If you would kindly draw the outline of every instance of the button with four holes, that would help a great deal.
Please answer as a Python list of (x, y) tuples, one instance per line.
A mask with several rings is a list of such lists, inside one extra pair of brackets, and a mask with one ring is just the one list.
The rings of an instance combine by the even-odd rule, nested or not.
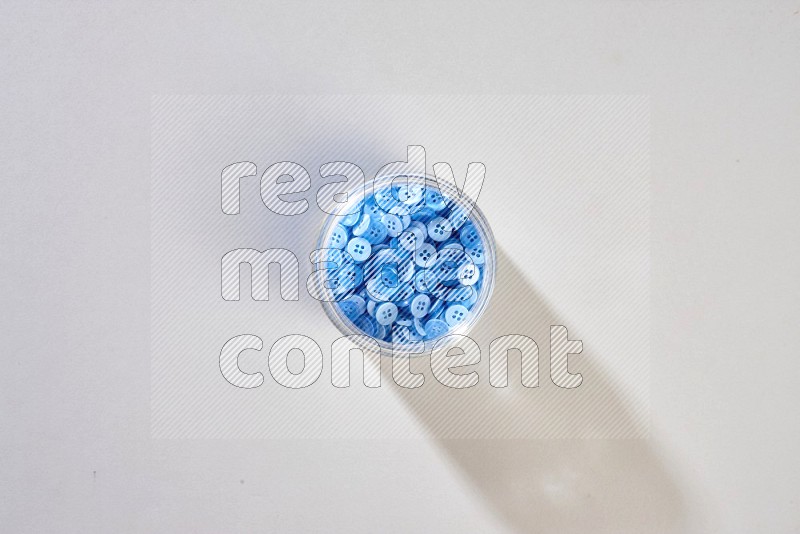
[(416, 318), (420, 318), (427, 315), (431, 305), (431, 300), (429, 296), (425, 294), (417, 294), (411, 301), (409, 306), (411, 315)]
[(426, 333), (426, 338), (431, 339), (436, 338), (446, 334), (449, 329), (448, 324), (440, 319), (433, 318), (427, 321), (424, 326), (424, 329)]
[(451, 223), (448, 219), (441, 217), (436, 217), (429, 222), (427, 226), (428, 232), (432, 240), (440, 242), (448, 239), (452, 235), (453, 227)]
[(402, 221), (397, 215), (392, 214), (388, 213), (382, 217), (382, 221), (385, 226), (387, 230), (387, 235), (392, 237), (396, 237), (400, 235), (404, 228)]
[(353, 237), (348, 243), (346, 249), (355, 261), (360, 263), (365, 261), (370, 257), (371, 251), (371, 244), (366, 239), (359, 237)]
[(466, 307), (460, 304), (454, 304), (447, 307), (444, 314), (445, 320), (449, 326), (455, 326), (463, 322), (468, 317), (469, 311)]
[(375, 307), (375, 320), (382, 325), (388, 325), (395, 321), (398, 315), (398, 306), (392, 302), (386, 302)]
[(363, 298), (357, 295), (352, 295), (339, 303), (339, 305), (347, 317), (354, 321), (361, 315), (363, 314), (366, 309), (366, 304)]
[(425, 243), (415, 251), (414, 256), (414, 260), (417, 266), (424, 268), (429, 260), (436, 254), (436, 249), (431, 243)]
[(337, 224), (332, 231), (329, 243), (330, 248), (341, 249), (345, 248), (347, 244), (348, 238), (348, 233), (346, 229), (341, 225)]

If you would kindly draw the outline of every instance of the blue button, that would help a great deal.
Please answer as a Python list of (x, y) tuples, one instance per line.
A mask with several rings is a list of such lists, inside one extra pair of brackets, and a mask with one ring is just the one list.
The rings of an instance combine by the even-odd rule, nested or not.
[(461, 323), (467, 319), (469, 314), (469, 310), (464, 306), (459, 304), (449, 305), (446, 310), (444, 315), (446, 323), (452, 327), (456, 326)]
[(485, 262), (485, 256), (484, 249), (482, 244), (478, 244), (477, 246), (466, 248), (465, 251), (467, 254), (476, 265), (483, 265)]
[(341, 224), (337, 224), (334, 228), (331, 234), (329, 245), (332, 248), (339, 249), (343, 249), (347, 244), (349, 237), (347, 230)]
[(404, 228), (401, 219), (397, 215), (391, 214), (387, 214), (383, 216), (382, 221), (385, 226), (387, 230), (387, 235), (393, 237), (398, 237)]
[(395, 288), (399, 285), (399, 280), (397, 272), (397, 269), (395, 265), (383, 265), (381, 268), (381, 274), (380, 272), (381, 281), (386, 287), (391, 288)]
[(417, 271), (414, 277), (414, 286), (415, 290), (419, 293), (427, 293), (428, 291), (427, 287), (424, 281), (426, 274), (426, 270), (422, 269)]
[(470, 223), (468, 223), (463, 226), (459, 232), (460, 241), (464, 246), (466, 248), (474, 247), (480, 244), (481, 242), (480, 236), (476, 228)]
[(450, 328), (446, 322), (439, 319), (431, 319), (425, 323), (424, 329), (426, 332), (426, 339), (434, 339), (439, 337), (447, 333)]
[(418, 249), (424, 245), (426, 236), (424, 232), (418, 228), (410, 225), (398, 238), (398, 244), (400, 248), (410, 251)]
[(350, 292), (355, 290), (360, 286), (363, 281), (363, 270), (358, 266), (351, 263), (347, 263), (334, 270), (332, 274), (331, 279), (336, 287), (332, 287), (339, 296), (345, 292)]
[(426, 335), (426, 331), (423, 324), (421, 319), (416, 317), (413, 321), (413, 323), (414, 331), (419, 335), (421, 339), (425, 337)]
[(409, 308), (412, 316), (416, 318), (421, 318), (428, 314), (431, 304), (431, 300), (429, 296), (424, 294), (417, 294), (411, 301)]
[(422, 268), (426, 267), (427, 263), (431, 258), (435, 256), (436, 252), (436, 248), (432, 244), (428, 243), (424, 243), (421, 247), (418, 248), (414, 254), (414, 260), (417, 266)]
[(361, 217), (359, 221), (352, 230), (352, 234), (355, 236), (360, 236), (364, 234), (370, 226), (371, 218), (370, 213), (364, 212)]
[(362, 236), (363, 237), (372, 244), (378, 244), (384, 241), (387, 235), (387, 228), (379, 219), (371, 219), (369, 226)]
[(382, 325), (388, 325), (395, 321), (398, 315), (398, 308), (393, 302), (387, 302), (379, 305), (375, 308), (375, 320)]
[(426, 206), (436, 212), (442, 211), (446, 207), (447, 203), (445, 199), (442, 194), (438, 191), (434, 189), (428, 189), (426, 196)]
[(403, 229), (407, 229), (410, 224), (412, 219), (408, 212), (407, 207), (401, 207), (397, 206), (389, 210), (389, 214), (397, 216), (401, 221)]
[(461, 284), (465, 286), (471, 286), (476, 284), (480, 278), (481, 273), (479, 268), (473, 262), (465, 262), (458, 269), (458, 279)]
[(429, 222), (427, 227), (428, 233), (432, 240), (439, 242), (447, 240), (451, 235), (453, 231), (453, 227), (449, 220), (442, 217), (436, 217)]
[(338, 304), (348, 318), (354, 321), (366, 311), (366, 304), (364, 299), (357, 295), (352, 295)]
[(357, 263), (365, 262), (370, 256), (371, 252), (371, 244), (366, 239), (359, 237), (355, 237), (349, 241), (346, 249)]

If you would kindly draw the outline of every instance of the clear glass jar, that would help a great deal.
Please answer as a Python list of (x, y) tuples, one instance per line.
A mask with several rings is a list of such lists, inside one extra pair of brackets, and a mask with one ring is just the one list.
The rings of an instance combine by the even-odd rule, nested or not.
[[(453, 209), (470, 210), (466, 223), (459, 225), (458, 231), (464, 229), (469, 222), (478, 232), (483, 248), (483, 263), (479, 265), (480, 273), (479, 287), (466, 319), (454, 325), (446, 332), (437, 336), (425, 336), (422, 340), (392, 341), (373, 336), (361, 329), (346, 315), (332, 291), (324, 285), (327, 279), (324, 271), (315, 271), (318, 276), (315, 282), (320, 293), (325, 296), (321, 301), (323, 308), (330, 319), (344, 335), (367, 335), (376, 341), (383, 354), (388, 354), (424, 351), (428, 352), (439, 339), (454, 334), (467, 335), (484, 313), (494, 290), (496, 266), (496, 247), (493, 234), (483, 213), (477, 205), (468, 200), (447, 184), (440, 184), (432, 176), (399, 175), (397, 176), (382, 176), (366, 182), (362, 188), (360, 185), (347, 192), (347, 201), (341, 211), (345, 213), (360, 205), (358, 218), (363, 210), (364, 201), (374, 196), (375, 185), (391, 181), (396, 187), (406, 185), (409, 189), (424, 186), (426, 195), (428, 190), (439, 191), (448, 203), (447, 213), (451, 214)], [(328, 249), (335, 229), (345, 219), (346, 215), (328, 215), (323, 222), (316, 249)], [(356, 337), (355, 342), (363, 345)], [(358, 217), (351, 215), (351, 220)]]

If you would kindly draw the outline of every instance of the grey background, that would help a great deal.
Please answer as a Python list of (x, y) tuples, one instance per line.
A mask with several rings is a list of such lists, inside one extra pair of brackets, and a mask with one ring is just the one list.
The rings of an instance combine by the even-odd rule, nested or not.
[[(440, 4), (204, 4), (7, 2), (0, 9), (4, 191), (2, 217), (2, 343), (5, 367), (0, 388), (0, 526), (8, 532), (167, 531), (471, 531), (792, 532), (800, 529), (798, 508), (797, 341), (798, 181), (798, 45), (800, 6), (796, 2), (620, 3)], [(155, 93), (353, 93), (570, 93), (649, 94), (651, 99), (652, 238), (651, 439), (630, 441), (501, 441), (349, 440), (155, 441), (150, 439), (149, 246), (150, 96)]]

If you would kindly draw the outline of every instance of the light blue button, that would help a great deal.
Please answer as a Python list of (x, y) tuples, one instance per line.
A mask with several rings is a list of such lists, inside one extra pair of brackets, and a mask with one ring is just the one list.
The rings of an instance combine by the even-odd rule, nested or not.
[(374, 197), (369, 197), (365, 202), (363, 211), (371, 216), (373, 220), (379, 220), (386, 213), (378, 204)]
[(415, 318), (413, 322), (414, 330), (422, 339), (426, 335), (426, 331), (423, 324), (421, 319), (419, 318)]
[(397, 206), (389, 210), (389, 214), (397, 216), (401, 221), (403, 229), (407, 229), (410, 224), (412, 219), (408, 212), (408, 208), (404, 206), (402, 207)]
[(387, 336), (390, 331), (389, 327), (385, 325), (378, 325), (378, 332), (375, 336), (379, 339), (382, 340), (386, 339)]
[(367, 229), (362, 236), (363, 237), (372, 244), (378, 244), (384, 241), (387, 235), (387, 228), (379, 219), (372, 219)]
[(415, 290), (419, 293), (427, 293), (428, 291), (427, 287), (424, 281), (426, 274), (426, 270), (422, 269), (417, 271), (414, 277), (414, 286)]
[(423, 231), (418, 228), (413, 226), (410, 226), (397, 238), (399, 247), (405, 250), (412, 251), (420, 248), (424, 243), (426, 235)]
[(387, 230), (387, 235), (391, 237), (398, 237), (404, 228), (401, 220), (398, 216), (391, 214), (387, 214), (383, 216), (382, 221), (385, 226)]
[(434, 339), (440, 337), (448, 332), (449, 328), (448, 324), (446, 322), (439, 319), (431, 319), (425, 323), (424, 329), (426, 333), (426, 339)]
[(402, 326), (395, 323), (392, 326), (392, 342), (403, 345), (412, 341), (411, 336), (411, 329), (407, 326)]
[(434, 189), (428, 189), (426, 196), (426, 206), (436, 212), (442, 211), (446, 207), (447, 203), (445, 199), (440, 192)]
[(359, 237), (353, 237), (348, 243), (346, 250), (352, 256), (355, 261), (360, 263), (365, 261), (370, 257), (371, 251), (371, 244), (366, 239)]
[(465, 286), (471, 286), (476, 284), (480, 278), (481, 273), (479, 268), (473, 262), (465, 262), (458, 269), (458, 281)]
[(409, 223), (409, 228), (414, 227), (412, 228), (417, 228), (423, 233), (424, 239), (427, 239), (428, 235), (428, 233), (426, 224), (420, 221), (412, 220), (410, 224)]
[(469, 310), (465, 306), (458, 304), (454, 304), (447, 307), (444, 315), (446, 323), (452, 327), (456, 326), (464, 321), (468, 318)]
[(358, 223), (353, 227), (352, 234), (355, 236), (360, 236), (364, 234), (370, 226), (371, 221), (371, 217), (369, 213), (364, 212), (361, 217)]
[(366, 282), (366, 288), (370, 297), (375, 300), (380, 302), (395, 301), (401, 301), (410, 298), (414, 292), (413, 285), (402, 283), (395, 287), (389, 287), (384, 284), (380, 276), (375, 276)]
[(432, 240), (439, 242), (447, 240), (451, 235), (453, 231), (453, 227), (448, 219), (441, 217), (436, 217), (429, 222), (427, 226), (428, 234)]
[(480, 244), (474, 247), (466, 248), (465, 251), (472, 260), (476, 265), (483, 265), (485, 262), (485, 255), (483, 246), (484, 245)]
[(393, 302), (386, 302), (377, 306), (375, 310), (375, 319), (379, 324), (388, 325), (395, 321), (398, 315), (398, 308)]
[(347, 317), (354, 321), (366, 311), (366, 304), (364, 299), (357, 295), (352, 295), (338, 304)]
[(366, 309), (368, 314), (373, 317), (375, 316), (375, 312), (376, 302), (372, 300), (367, 300)]
[(399, 282), (396, 265), (392, 264), (393, 265), (383, 265), (380, 272), (381, 282), (388, 288), (395, 288), (398, 286)]
[(471, 309), (474, 305), (477, 300), (478, 294), (478, 290), (473, 289), (473, 290), (468, 300), (462, 303), (463, 305), (469, 309)]
[(425, 243), (415, 251), (414, 256), (414, 261), (416, 265), (422, 268), (426, 267), (427, 263), (436, 253), (436, 248), (429, 243)]
[(319, 250), (319, 258), (317, 259), (315, 264), (326, 269), (336, 269), (348, 264), (353, 264), (354, 260), (350, 254), (344, 250), (329, 248)]
[(357, 289), (363, 281), (363, 270), (358, 266), (351, 263), (347, 263), (334, 270), (329, 280), (334, 281), (335, 287), (331, 287), (339, 295), (347, 291), (352, 291)]
[(347, 230), (340, 224), (335, 226), (331, 234), (329, 245), (332, 248), (339, 249), (343, 249), (347, 244), (349, 237)]
[(409, 332), (408, 337), (409, 337), (409, 341), (413, 343), (416, 342), (420, 342), (424, 340), (424, 337), (420, 335), (419, 334), (416, 329), (417, 328), (408, 328)]
[(428, 314), (431, 305), (431, 301), (429, 296), (424, 294), (418, 294), (411, 300), (410, 309), (411, 315), (416, 318), (421, 318)]
[(418, 184), (404, 185), (399, 186), (397, 189), (397, 197), (401, 203), (414, 205), (423, 200), (425, 192), (425, 186)]
[(459, 232), (459, 237), (461, 242), (465, 248), (473, 247), (479, 245), (481, 242), (480, 236), (476, 228), (470, 223), (468, 223), (463, 226)]
[(410, 256), (408, 257), (399, 259), (398, 264), (398, 272), (400, 281), (405, 282), (412, 282), (415, 272), (415, 266)]
[(386, 211), (397, 205), (398, 201), (394, 197), (391, 188), (383, 188), (376, 192), (374, 196), (375, 203), (382, 209)]
[(387, 248), (376, 251), (377, 247), (373, 247), (372, 255), (364, 265), (365, 276), (369, 279), (373, 277), (377, 273), (378, 273), (381, 267), (388, 264), (393, 264), (397, 262), (397, 257), (396, 253), (393, 249)]

